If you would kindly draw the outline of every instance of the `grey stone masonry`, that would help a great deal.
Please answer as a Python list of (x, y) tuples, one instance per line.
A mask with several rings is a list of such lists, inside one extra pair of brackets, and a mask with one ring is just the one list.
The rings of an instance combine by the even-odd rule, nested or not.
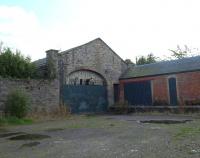
[(67, 79), (71, 73), (72, 73), (76, 71), (87, 70), (95, 72), (99, 74), (106, 80), (108, 99), (109, 105), (112, 105), (114, 102), (114, 97), (113, 84), (115, 84), (119, 82), (119, 78), (123, 72), (127, 69), (127, 64), (108, 46), (104, 41), (99, 38), (96, 39), (83, 45), (73, 48), (69, 50), (58, 53), (54, 50), (47, 51), (47, 62), (49, 57), (54, 63), (56, 67), (56, 74), (60, 75), (56, 77), (59, 79), (61, 85), (65, 84)]
[(35, 112), (43, 110), (49, 111), (49, 112), (58, 107), (59, 105), (59, 81), (57, 80), (51, 80), (53, 81), (45, 80), (36, 80), (30, 79), (32, 80), (6, 79), (0, 79), (0, 109), (1, 111), (4, 107), (4, 104), (9, 93), (10, 92), (14, 90), (19, 89), (23, 91), (29, 96), (31, 105), (31, 109)]

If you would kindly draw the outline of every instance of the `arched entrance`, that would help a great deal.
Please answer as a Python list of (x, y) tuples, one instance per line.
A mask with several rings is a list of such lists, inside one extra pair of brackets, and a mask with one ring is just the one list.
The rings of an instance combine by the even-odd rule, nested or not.
[(63, 99), (65, 104), (69, 106), (70, 106), (72, 114), (73, 113), (80, 113), (101, 112), (105, 112), (107, 109), (107, 98), (106, 81), (103, 76), (96, 72), (88, 70), (79, 70), (71, 73), (67, 76), (65, 80), (65, 84), (63, 88)]

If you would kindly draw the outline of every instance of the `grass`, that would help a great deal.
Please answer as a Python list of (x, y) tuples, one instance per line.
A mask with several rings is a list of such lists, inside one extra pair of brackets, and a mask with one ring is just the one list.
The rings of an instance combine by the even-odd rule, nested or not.
[(34, 122), (30, 119), (24, 118), (20, 119), (16, 117), (3, 117), (1, 118), (0, 119), (0, 126), (11, 125), (26, 125), (31, 124)]
[(175, 138), (179, 139), (187, 137), (190, 137), (200, 134), (200, 127), (185, 127), (181, 128), (175, 135)]
[(94, 128), (92, 129), (97, 128), (111, 128), (115, 127), (116, 128), (128, 125), (126, 123), (122, 121), (110, 120), (109, 120), (105, 118), (103, 119), (97, 115), (83, 115), (81, 116), (77, 116), (71, 117), (71, 121), (68, 122), (65, 126), (65, 128), (70, 129), (74, 129), (87, 128), (91, 128), (89, 129)]

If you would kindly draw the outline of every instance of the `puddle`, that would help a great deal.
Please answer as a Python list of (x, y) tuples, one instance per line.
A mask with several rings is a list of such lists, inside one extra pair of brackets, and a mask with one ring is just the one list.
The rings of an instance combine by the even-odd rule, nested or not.
[(109, 118), (104, 118), (107, 120), (113, 120), (115, 118), (107, 117)]
[(130, 119), (132, 120), (126, 120), (129, 121), (137, 121), (134, 119)]
[(1, 138), (12, 136), (17, 135), (26, 134), (23, 132), (14, 132), (12, 133), (4, 133), (0, 134), (0, 138)]
[(112, 127), (116, 125), (114, 124), (113, 125), (112, 123), (108, 125)]
[(174, 124), (185, 123), (193, 120), (145, 120), (143, 121), (138, 121), (141, 123), (152, 123), (165, 124)]
[(36, 146), (40, 144), (40, 142), (29, 142), (31, 143), (28, 143), (21, 145), (20, 149), (21, 148), (32, 147)]
[(45, 131), (50, 132), (55, 132), (64, 130), (64, 128), (48, 128), (50, 129), (46, 129)]
[(24, 135), (15, 136), (8, 139), (13, 140), (39, 140), (49, 138), (51, 137), (47, 135), (35, 134), (22, 134)]

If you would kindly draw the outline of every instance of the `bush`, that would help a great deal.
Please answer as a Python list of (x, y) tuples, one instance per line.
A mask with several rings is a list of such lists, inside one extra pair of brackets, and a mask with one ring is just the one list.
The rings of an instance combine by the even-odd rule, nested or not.
[(13, 52), (10, 48), (4, 48), (2, 52), (0, 52), (0, 76), (4, 77), (4, 78), (8, 77), (15, 78), (35, 78), (36, 76), (36, 68), (34, 64), (32, 63), (30, 58), (24, 56), (18, 51)]
[(19, 90), (16, 90), (12, 92), (8, 95), (7, 100), (5, 106), (5, 111), (6, 115), (14, 116), (18, 118), (23, 118), (27, 113), (29, 106), (29, 99), (23, 92)]

